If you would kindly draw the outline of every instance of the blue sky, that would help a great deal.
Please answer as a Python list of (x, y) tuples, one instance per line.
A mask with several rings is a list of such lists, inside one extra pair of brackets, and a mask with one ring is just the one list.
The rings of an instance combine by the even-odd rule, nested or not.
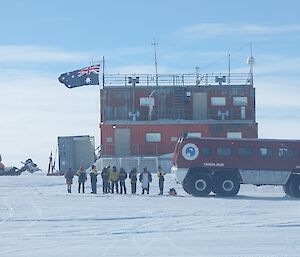
[(86, 66), (92, 61), (98, 61), (105, 55), (107, 73), (154, 73), (154, 57), (151, 43), (155, 37), (158, 42), (158, 73), (193, 73), (195, 66), (199, 66), (201, 73), (219, 72), (227, 70), (227, 55), (231, 53), (232, 72), (248, 72), (249, 68), (245, 62), (250, 53), (249, 43), (252, 42), (255, 61), (254, 71), (256, 92), (257, 118), (259, 125), (259, 136), (267, 138), (300, 138), (300, 103), (299, 99), (300, 93), (299, 73), (300, 69), (300, 3), (296, 1), (193, 1), (165, 0), (139, 1), (135, 0), (119, 1), (44, 1), (33, 0), (7, 1), (0, 0), (1, 8), (0, 24), (1, 28), (0, 37), (0, 153), (5, 164), (19, 166), (19, 162), (29, 157), (35, 159), (42, 168), (46, 168), (48, 156), (51, 150), (55, 150), (57, 136), (67, 135), (88, 134), (95, 135), (98, 146), (98, 87), (85, 87), (69, 90), (57, 81), (57, 77), (62, 73)]

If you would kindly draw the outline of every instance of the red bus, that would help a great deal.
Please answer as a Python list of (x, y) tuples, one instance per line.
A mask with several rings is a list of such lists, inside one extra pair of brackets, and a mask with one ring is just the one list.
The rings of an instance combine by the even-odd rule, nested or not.
[(177, 181), (182, 184), (183, 188), (186, 192), (195, 196), (206, 196), (213, 192), (218, 196), (228, 197), (235, 196), (239, 191), (241, 184), (265, 185), (281, 185), (287, 195), (300, 198), (300, 140), (259, 139), (196, 138), (180, 138), (176, 145), (173, 160), (173, 166), (171, 170)]

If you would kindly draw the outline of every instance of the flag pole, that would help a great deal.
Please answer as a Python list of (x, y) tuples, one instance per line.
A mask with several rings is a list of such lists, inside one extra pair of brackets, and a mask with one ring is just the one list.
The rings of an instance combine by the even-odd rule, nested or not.
[[(102, 146), (101, 137), (101, 125), (102, 121), (101, 108), (101, 86), (99, 82), (99, 121), (100, 119), (99, 126), (99, 141), (100, 145), (99, 152), (101, 152), (101, 144)], [(104, 90), (105, 84), (105, 59), (103, 55), (102, 62), (102, 87)], [(100, 153), (99, 156), (97, 157), (100, 157)]]

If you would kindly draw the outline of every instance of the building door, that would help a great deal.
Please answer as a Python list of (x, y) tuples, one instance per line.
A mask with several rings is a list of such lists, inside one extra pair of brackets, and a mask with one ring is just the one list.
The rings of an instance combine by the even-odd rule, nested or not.
[(198, 92), (194, 92), (193, 95), (193, 119), (196, 120), (206, 120), (207, 118), (207, 93)]
[(114, 128), (115, 142), (115, 155), (118, 156), (129, 156), (130, 154), (130, 129), (120, 129), (116, 128), (115, 130)]

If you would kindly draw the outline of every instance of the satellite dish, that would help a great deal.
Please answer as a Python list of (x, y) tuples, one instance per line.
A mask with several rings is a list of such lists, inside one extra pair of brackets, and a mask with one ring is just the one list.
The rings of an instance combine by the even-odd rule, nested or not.
[(248, 57), (247, 60), (247, 64), (250, 65), (256, 64), (255, 63), (255, 58), (251, 56), (252, 57)]

